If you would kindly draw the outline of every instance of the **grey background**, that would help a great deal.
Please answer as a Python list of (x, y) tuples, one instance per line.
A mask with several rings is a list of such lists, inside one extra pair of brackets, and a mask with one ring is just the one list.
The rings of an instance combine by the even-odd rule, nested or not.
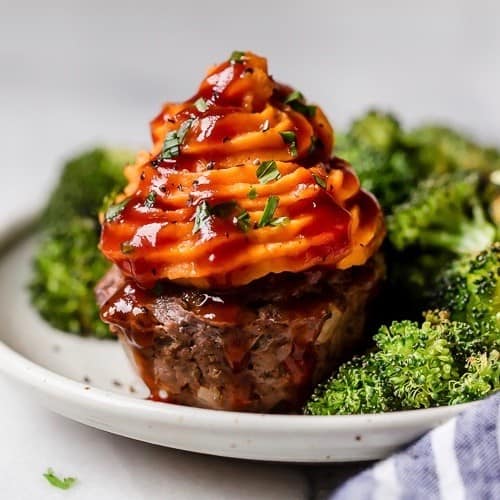
[[(344, 126), (353, 115), (373, 105), (396, 110), (407, 124), (430, 118), (448, 120), (490, 141), (498, 140), (500, 117), (500, 7), (496, 1), (368, 1), (264, 1), (194, 0), (172, 1), (53, 1), (0, 0), (0, 143), (4, 160), (1, 167), (4, 183), (17, 189), (21, 186), (31, 196), (22, 203), (40, 204), (55, 175), (56, 162), (81, 146), (101, 142), (149, 146), (148, 123), (164, 100), (183, 99), (193, 93), (208, 65), (226, 58), (233, 49), (249, 49), (268, 56), (272, 73), (280, 80), (292, 83), (314, 101), (321, 103), (335, 126)], [(9, 189), (7, 199), (17, 199), (18, 194)]]
[[(336, 127), (343, 127), (355, 114), (373, 106), (395, 110), (407, 125), (433, 118), (453, 123), (486, 141), (500, 143), (500, 3), (493, 1), (292, 1), (140, 1), (0, 1), (0, 136), (1, 174), (0, 227), (16, 214), (39, 207), (56, 177), (59, 162), (78, 149), (97, 143), (149, 147), (148, 123), (165, 100), (184, 99), (193, 93), (207, 66), (226, 58), (233, 49), (250, 49), (269, 58), (270, 68), (276, 78), (294, 85), (314, 101), (321, 104)], [(329, 467), (307, 469), (294, 467), (264, 470), (251, 464), (227, 461), (219, 467), (218, 459), (201, 459), (131, 443), (64, 422), (18, 396), (9, 384), (0, 379), (0, 394), (9, 404), (9, 412), (0, 412), (1, 471), (9, 470), (1, 485), (4, 498), (40, 498), (39, 470), (69, 443), (79, 443), (68, 472), (77, 472), (86, 466), (102, 498), (120, 497), (120, 486), (109, 480), (117, 470), (132, 474), (137, 464), (136, 449), (155, 466), (143, 468), (141, 474), (151, 474), (150, 487), (176, 463), (185, 475), (168, 478), (180, 498), (192, 498), (190, 472), (224, 470), (224, 482), (198, 480), (196, 489), (214, 498), (232, 498), (240, 483), (255, 497), (265, 497), (257, 491), (260, 480), (269, 498), (269, 474), (276, 476), (273, 498), (290, 498), (290, 487), (298, 499), (322, 490), (324, 494), (352, 469)], [(147, 490), (140, 486), (128, 498), (142, 498)], [(72, 492), (72, 498), (86, 498), (85, 488)], [(101, 459), (92, 467), (97, 441)]]

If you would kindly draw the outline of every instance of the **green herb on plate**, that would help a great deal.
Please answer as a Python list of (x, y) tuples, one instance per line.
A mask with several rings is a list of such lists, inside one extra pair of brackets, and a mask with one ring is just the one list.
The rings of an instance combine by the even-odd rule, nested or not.
[(261, 184), (266, 184), (281, 177), (281, 175), (276, 163), (273, 159), (268, 161), (263, 161), (257, 169), (256, 174), (258, 179)]
[(233, 51), (229, 59), (229, 62), (234, 63), (239, 63), (243, 61), (243, 59), (245, 52), (241, 51)]
[(253, 185), (248, 192), (247, 197), (252, 200), (256, 198), (258, 195), (256, 188)]
[(283, 140), (288, 147), (289, 154), (293, 157), (296, 157), (298, 153), (297, 148), (296, 140), (296, 136), (295, 132), (291, 131), (282, 131), (284, 132), (280, 132), (280, 134)]
[(186, 136), (194, 120), (192, 119), (188, 119), (183, 122), (179, 129), (168, 132), (165, 138), (162, 148), (161, 155), (161, 159), (172, 159), (180, 155), (181, 148), (184, 142)]
[(43, 477), (53, 486), (60, 489), (64, 490), (68, 490), (74, 485), (77, 480), (75, 477), (71, 477), (59, 478), (54, 472), (52, 468), (48, 468), (47, 472), (43, 474)]
[(267, 200), (264, 210), (258, 223), (258, 227), (263, 227), (269, 225), (273, 219), (274, 215), (279, 203), (279, 196), (271, 195)]
[(194, 105), (198, 111), (203, 112), (207, 111), (209, 106), (208, 107), (208, 102), (203, 98), (201, 97), (195, 101)]
[(309, 105), (305, 104), (305, 100), (303, 94), (298, 91), (292, 91), (286, 98), (284, 102), (285, 104), (289, 104), (294, 110), (300, 113), (309, 118), (314, 117), (317, 107), (313, 105)]
[(243, 210), (236, 218), (236, 222), (239, 228), (245, 233), (249, 231), (251, 225), (251, 221), (249, 213), (245, 210)]

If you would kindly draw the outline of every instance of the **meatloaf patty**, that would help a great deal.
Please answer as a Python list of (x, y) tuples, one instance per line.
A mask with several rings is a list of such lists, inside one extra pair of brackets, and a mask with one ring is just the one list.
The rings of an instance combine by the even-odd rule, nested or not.
[(133, 282), (126, 279), (116, 267), (112, 268), (98, 285), (96, 291), (102, 318), (119, 337), (140, 374), (150, 389), (153, 398), (186, 405), (224, 410), (264, 412), (298, 410), (314, 385), (327, 376), (338, 363), (353, 353), (362, 341), (366, 306), (383, 274), (383, 265), (378, 257), (365, 265), (342, 271), (311, 270), (306, 272), (269, 275), (246, 286), (225, 291), (205, 291), (178, 286), (168, 282), (160, 282), (154, 290), (144, 291)]

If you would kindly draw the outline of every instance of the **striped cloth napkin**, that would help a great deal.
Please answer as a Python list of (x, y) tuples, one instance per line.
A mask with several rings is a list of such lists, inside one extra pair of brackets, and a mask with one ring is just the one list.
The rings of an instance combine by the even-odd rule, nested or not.
[(457, 417), (438, 427), (424, 436), (404, 450), (393, 455), (351, 479), (331, 496), (331, 500), (387, 500), (398, 499), (411, 500), (416, 499), (435, 500), (500, 500), (500, 393), (497, 393)]

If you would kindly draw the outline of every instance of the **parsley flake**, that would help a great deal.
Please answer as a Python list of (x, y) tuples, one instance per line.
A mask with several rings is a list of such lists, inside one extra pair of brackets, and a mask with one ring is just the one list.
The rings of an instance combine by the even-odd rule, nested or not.
[(249, 213), (245, 210), (243, 210), (235, 219), (237, 225), (242, 231), (246, 233), (249, 230), (251, 225), (251, 221)]
[(247, 195), (248, 198), (252, 200), (256, 198), (258, 195), (256, 188), (253, 186), (252, 186), (249, 191)]
[(52, 468), (48, 468), (47, 472), (42, 475), (52, 486), (65, 490), (67, 490), (73, 486), (76, 481), (76, 477), (66, 477), (62, 479), (56, 476)]
[(269, 225), (273, 219), (273, 217), (279, 203), (279, 196), (271, 195), (267, 200), (264, 210), (260, 219), (258, 223), (259, 228)]
[(214, 216), (225, 219), (232, 215), (238, 207), (237, 203), (234, 201), (225, 202), (212, 206), (206, 201), (202, 201), (196, 208), (193, 228), (192, 233), (196, 233), (206, 226), (210, 218)]
[(110, 205), (107, 209), (105, 215), (105, 220), (108, 222), (112, 221), (118, 217), (119, 217), (127, 205), (130, 200), (130, 198), (125, 198), (125, 199), (118, 203)]
[(307, 105), (304, 101), (304, 97), (302, 93), (298, 91), (294, 91), (288, 95), (284, 102), (285, 104), (289, 104), (294, 110), (300, 113), (309, 118), (313, 118), (316, 112), (317, 107), (313, 105)]
[(326, 180), (322, 177), (319, 176), (315, 174), (313, 174), (313, 177), (316, 183), (317, 184), (324, 189), (326, 189), (327, 185)]
[(148, 209), (150, 209), (154, 207), (156, 199), (157, 194), (153, 191), (151, 191), (146, 198), (144, 202), (144, 207)]
[(180, 126), (178, 133), (178, 137), (181, 143), (181, 145), (184, 141), (186, 135), (192, 124), (194, 120), (191, 118), (187, 120)]
[(131, 241), (124, 241), (126, 242), (122, 242), (120, 246), (120, 249), (123, 254), (129, 254), (134, 252), (136, 248), (132, 243)]
[(297, 151), (296, 136), (295, 132), (291, 131), (282, 131), (284, 132), (280, 132), (280, 134), (284, 142), (288, 145), (288, 149), (289, 153), (292, 157), (296, 157), (298, 153)]
[(274, 227), (288, 224), (290, 221), (289, 217), (283, 216), (281, 217), (275, 218), (270, 221), (269, 225)]
[(163, 145), (161, 155), (161, 159), (171, 159), (177, 157), (180, 153), (180, 149), (183, 143), (187, 133), (193, 123), (193, 119), (188, 119), (180, 126), (178, 130), (170, 131), (166, 136)]
[(229, 62), (232, 63), (238, 63), (242, 62), (243, 57), (245, 53), (246, 52), (240, 51), (233, 51), (230, 57)]
[(194, 102), (194, 105), (198, 111), (203, 112), (207, 111), (209, 106), (208, 105), (207, 101), (202, 97), (201, 97)]
[(278, 170), (276, 162), (273, 159), (268, 161), (263, 161), (257, 169), (256, 174), (258, 179), (261, 184), (266, 184), (271, 181), (279, 179), (281, 175), (280, 171)]
[(304, 98), (303, 94), (299, 91), (295, 90), (296, 91), (291, 92), (286, 98), (284, 102), (285, 104), (289, 104), (293, 102), (299, 101), (303, 101), (305, 99)]
[(193, 234), (199, 232), (202, 228), (206, 226), (212, 214), (208, 202), (202, 201), (196, 208), (195, 214), (194, 225), (192, 231)]

